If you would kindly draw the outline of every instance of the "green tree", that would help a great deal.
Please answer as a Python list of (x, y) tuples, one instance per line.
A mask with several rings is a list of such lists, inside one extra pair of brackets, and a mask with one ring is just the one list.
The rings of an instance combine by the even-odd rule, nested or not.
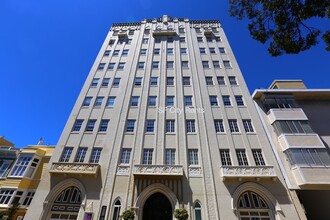
[(307, 24), (307, 21), (313, 18), (330, 19), (330, 0), (229, 0), (230, 4), (230, 15), (239, 19), (240, 20), (246, 18), (250, 20), (248, 27), (253, 38), (264, 44), (269, 40), (270, 40), (268, 51), (273, 56), (278, 56), (284, 53), (291, 54), (296, 54), (302, 51), (308, 50), (319, 42), (320, 34), (326, 45), (326, 50), (330, 52), (330, 30), (325, 30), (323, 31), (318, 28), (313, 27)]

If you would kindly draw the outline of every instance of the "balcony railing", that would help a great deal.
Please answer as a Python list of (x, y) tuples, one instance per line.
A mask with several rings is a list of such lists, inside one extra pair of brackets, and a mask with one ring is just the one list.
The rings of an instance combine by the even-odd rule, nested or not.
[(173, 36), (177, 35), (176, 31), (173, 29), (166, 29), (162, 30), (154, 30), (153, 32), (153, 36)]
[(133, 174), (136, 176), (141, 175), (145, 175), (164, 176), (183, 176), (183, 166), (179, 165), (134, 165), (134, 169)]
[(236, 178), (240, 181), (244, 178), (254, 178), (258, 181), (262, 178), (271, 178), (276, 181), (277, 174), (276, 176), (275, 170), (273, 166), (223, 166), (219, 169), (221, 169), (221, 176), (223, 177), (223, 181), (230, 178)]
[(71, 163), (57, 162), (53, 162), (51, 168), (49, 172), (52, 174), (63, 174), (67, 175), (71, 174), (86, 175), (95, 175), (96, 177), (99, 168), (99, 164), (85, 163)]

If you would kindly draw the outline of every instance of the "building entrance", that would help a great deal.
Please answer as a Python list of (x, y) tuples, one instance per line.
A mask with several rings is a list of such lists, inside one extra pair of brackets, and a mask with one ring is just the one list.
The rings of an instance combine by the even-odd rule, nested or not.
[(143, 212), (143, 220), (156, 220), (154, 219), (161, 220), (171, 220), (173, 219), (172, 215), (173, 215), (172, 211), (172, 207), (170, 202), (167, 198), (166, 196), (161, 193), (155, 193), (148, 198), (144, 205)]

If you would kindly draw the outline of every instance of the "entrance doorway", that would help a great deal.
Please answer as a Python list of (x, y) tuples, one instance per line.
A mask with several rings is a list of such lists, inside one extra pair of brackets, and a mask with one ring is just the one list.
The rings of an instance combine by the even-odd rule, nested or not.
[(144, 205), (143, 212), (143, 220), (171, 220), (173, 219), (172, 215), (173, 215), (172, 211), (172, 207), (170, 202), (167, 197), (163, 194), (158, 192), (150, 196), (147, 200)]

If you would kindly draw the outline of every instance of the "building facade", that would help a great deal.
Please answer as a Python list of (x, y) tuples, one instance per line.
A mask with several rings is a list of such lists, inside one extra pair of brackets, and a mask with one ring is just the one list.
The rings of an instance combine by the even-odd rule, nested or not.
[(49, 172), (43, 179), (25, 219), (110, 219), (117, 220), (124, 210), (134, 210), (137, 219), (144, 220), (154, 219), (165, 220), (174, 219), (173, 213), (176, 208), (185, 208), (189, 214), (189, 219), (199, 220), (234, 219), (299, 219), (302, 214), (294, 205), (269, 142), (233, 53), (219, 21), (215, 20), (198, 20), (180, 19), (164, 16), (157, 19), (146, 19), (140, 22), (113, 24), (93, 65), (60, 138), (48, 168)]
[(289, 189), (295, 199), (294, 201), (297, 205), (301, 204), (308, 219), (328, 219), (330, 215), (330, 160), (329, 151), (330, 139), (329, 128), (330, 118), (329, 114), (330, 110), (330, 89), (307, 89), (302, 80), (277, 80), (267, 89), (259, 89), (254, 92), (253, 98), (268, 135)]

